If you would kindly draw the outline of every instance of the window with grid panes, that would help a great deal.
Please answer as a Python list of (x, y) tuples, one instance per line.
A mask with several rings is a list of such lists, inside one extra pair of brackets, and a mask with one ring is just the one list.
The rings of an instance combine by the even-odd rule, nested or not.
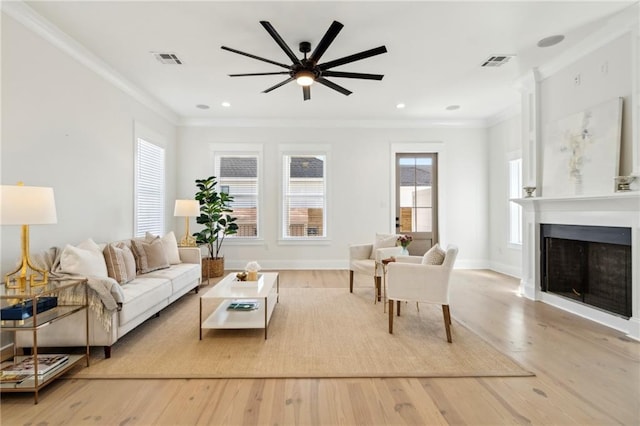
[(326, 237), (326, 155), (283, 155), (283, 186), (282, 233), (283, 238), (311, 239), (321, 237)]
[(258, 222), (259, 212), (258, 199), (258, 155), (235, 155), (217, 154), (215, 158), (215, 168), (220, 192), (225, 192), (234, 197), (231, 207), (233, 211), (232, 216), (237, 217), (238, 233), (233, 235), (228, 238), (255, 238), (259, 235)]

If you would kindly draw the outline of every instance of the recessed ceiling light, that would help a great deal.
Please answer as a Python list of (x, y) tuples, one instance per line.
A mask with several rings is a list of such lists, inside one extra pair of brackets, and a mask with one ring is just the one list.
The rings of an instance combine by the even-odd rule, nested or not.
[(564, 35), (554, 35), (542, 39), (537, 42), (537, 46), (542, 48), (546, 47), (550, 47), (555, 45), (563, 41), (565, 37)]
[(450, 105), (446, 107), (446, 110), (452, 111), (460, 109), (460, 105)]
[(208, 105), (203, 104), (199, 104), (195, 106), (197, 107), (196, 108), (202, 109), (205, 110), (209, 109), (211, 107)]
[(221, 105), (222, 106), (226, 108), (230, 107), (232, 105), (229, 102), (225, 101), (226, 102), (222, 102)]
[(405, 108), (406, 105), (403, 103), (398, 103), (396, 106), (397, 109), (401, 109)]

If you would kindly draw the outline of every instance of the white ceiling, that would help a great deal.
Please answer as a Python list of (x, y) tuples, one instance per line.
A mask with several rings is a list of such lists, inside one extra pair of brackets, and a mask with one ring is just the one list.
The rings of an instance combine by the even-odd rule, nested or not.
[[(314, 1), (255, 2), (179, 1), (72, 1), (25, 2), (36, 12), (104, 61), (126, 79), (184, 119), (308, 119), (399, 120), (403, 119), (482, 120), (499, 113), (520, 102), (514, 82), (533, 66), (542, 66), (602, 26), (603, 19), (638, 1), (595, 1), (545, 2), (503, 1), (499, 2), (417, 1), (410, 2)], [(348, 97), (318, 84), (312, 85), (310, 101), (302, 102), (302, 89), (293, 82), (266, 94), (260, 92), (282, 80), (287, 76), (227, 77), (231, 73), (283, 71), (280, 67), (221, 50), (222, 45), (288, 64), (288, 59), (260, 24), (261, 19), (269, 21), (294, 52), (298, 53), (298, 42), (310, 41), (313, 49), (334, 19), (345, 26), (322, 58), (324, 62), (382, 45), (387, 47), (388, 53), (339, 67), (333, 70), (385, 74), (383, 81), (332, 79), (354, 93)], [(500, 68), (480, 68), (485, 59), (495, 54), (517, 54), (510, 62)], [(175, 52), (184, 61), (183, 65), (162, 65), (149, 52)], [(567, 37), (560, 45), (544, 49), (535, 46), (540, 38), (562, 33)], [(453, 104), (461, 105), (459, 110), (447, 112), (446, 107)], [(210, 110), (197, 109), (196, 104), (210, 104)], [(406, 103), (404, 110), (395, 108), (398, 102)], [(221, 107), (223, 100), (232, 104), (230, 108)]]

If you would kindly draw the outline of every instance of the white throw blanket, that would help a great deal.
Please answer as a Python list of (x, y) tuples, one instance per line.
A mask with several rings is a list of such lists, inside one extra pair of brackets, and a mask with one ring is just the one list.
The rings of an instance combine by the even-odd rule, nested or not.
[[(57, 280), (82, 279), (87, 278), (87, 282), (89, 289), (89, 306), (97, 315), (105, 329), (109, 331), (111, 327), (111, 317), (114, 312), (121, 309), (124, 299), (124, 295), (120, 286), (114, 279), (107, 277), (90, 276), (86, 277), (66, 273), (61, 269), (60, 260), (62, 249), (57, 247), (53, 247), (41, 253), (32, 256), (32, 260), (35, 266), (49, 271), (49, 275), (52, 279)], [(59, 303), (70, 303), (75, 304), (82, 303), (84, 299), (84, 292), (82, 286), (77, 286), (71, 291), (66, 291), (61, 293), (59, 297)]]

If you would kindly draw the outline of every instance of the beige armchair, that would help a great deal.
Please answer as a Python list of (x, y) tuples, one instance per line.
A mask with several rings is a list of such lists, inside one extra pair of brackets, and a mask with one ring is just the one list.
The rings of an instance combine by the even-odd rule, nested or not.
[[(449, 285), (450, 277), (459, 248), (450, 244), (445, 252), (437, 246), (433, 248), (423, 256), (398, 256), (396, 261), (387, 265), (387, 295), (389, 302), (389, 333), (393, 333), (394, 300), (397, 307), (397, 315), (400, 316), (400, 301), (423, 303), (441, 304), (442, 308), (446, 332), (448, 342), (451, 343), (451, 321), (449, 305)], [(437, 260), (444, 258), (441, 264), (434, 264), (434, 255)]]
[(350, 292), (353, 292), (354, 273), (359, 273), (364, 274), (373, 278), (375, 293), (375, 300), (381, 301), (381, 286), (383, 270), (381, 260), (394, 256), (399, 256), (402, 252), (402, 247), (396, 246), (397, 236), (393, 234), (377, 234), (375, 243), (369, 244), (349, 245)]

